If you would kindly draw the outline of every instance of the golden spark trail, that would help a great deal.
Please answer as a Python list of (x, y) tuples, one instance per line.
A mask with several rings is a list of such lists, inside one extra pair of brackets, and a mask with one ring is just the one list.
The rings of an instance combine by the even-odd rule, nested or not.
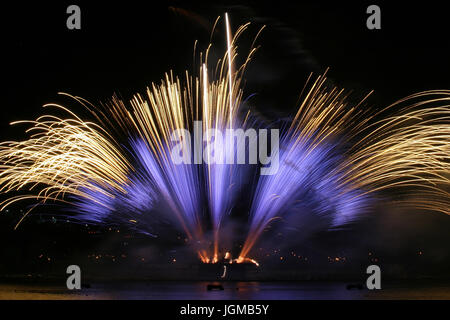
[[(239, 108), (242, 96), (241, 79), (246, 66), (256, 49), (252, 47), (243, 65), (234, 70), (233, 61), (236, 55), (235, 41), (248, 25), (241, 26), (233, 37), (230, 29), (228, 15), (225, 15), (225, 26), (227, 41), (227, 50), (216, 66), (216, 73), (208, 73), (210, 45), (204, 55), (200, 55), (200, 67), (196, 76), (191, 76), (187, 71), (184, 82), (169, 72), (159, 84), (152, 83), (144, 95), (136, 94), (128, 105), (115, 96), (105, 105), (95, 106), (83, 98), (62, 93), (84, 106), (97, 122), (85, 122), (68, 108), (58, 105), (52, 105), (61, 109), (68, 115), (65, 119), (46, 114), (34, 121), (20, 121), (33, 127), (26, 131), (32, 135), (29, 139), (21, 142), (5, 142), (0, 145), (0, 193), (26, 191), (30, 194), (14, 196), (1, 203), (2, 209), (18, 201), (34, 199), (40, 203), (51, 201), (65, 201), (69, 195), (99, 202), (90, 192), (97, 192), (114, 199), (118, 194), (126, 195), (126, 188), (132, 184), (128, 177), (136, 171), (132, 163), (130, 155), (115, 138), (115, 134), (127, 137), (138, 137), (145, 143), (145, 147), (155, 160), (157, 165), (154, 181), (160, 193), (177, 218), (188, 238), (194, 242), (202, 242), (205, 230), (202, 219), (203, 206), (198, 195), (202, 192), (199, 169), (193, 165), (176, 165), (172, 162), (170, 153), (176, 143), (171, 140), (173, 132), (179, 129), (192, 130), (195, 121), (203, 121), (203, 133), (208, 139), (208, 128), (216, 132), (242, 125), (238, 118)], [(220, 220), (231, 204), (227, 202), (216, 203), (218, 193), (226, 192), (230, 185), (220, 185), (215, 182), (230, 174), (208, 162), (207, 167), (208, 177), (206, 182), (209, 192), (208, 202), (213, 215), (214, 248), (212, 253), (201, 246), (198, 250), (199, 257), (204, 261), (217, 262)], [(137, 219), (126, 219), (135, 223)]]
[[(332, 143), (337, 137), (342, 145), (351, 145), (338, 165), (327, 173), (323, 179), (338, 177), (336, 190), (342, 190), (328, 196), (331, 203), (340, 199), (342, 193), (350, 193), (361, 190), (360, 194), (346, 200), (349, 203), (369, 194), (383, 196), (395, 204), (411, 209), (419, 209), (450, 214), (450, 90), (438, 90), (422, 92), (406, 97), (375, 113), (366, 108), (362, 105), (367, 96), (356, 106), (348, 106), (348, 94), (335, 87), (326, 87), (326, 76), (317, 77), (306, 93), (288, 130), (284, 143), (289, 146), (285, 152), (286, 159), (302, 150), (300, 166), (308, 161), (309, 157), (326, 143)], [(270, 214), (261, 213), (265, 218), (251, 228), (238, 259), (244, 261), (266, 226), (282, 212), (275, 211)], [(262, 198), (257, 198), (253, 205), (260, 203), (287, 202), (289, 197), (274, 193)], [(282, 183), (287, 177), (283, 171), (276, 174), (282, 178), (274, 178), (274, 184)], [(379, 119), (384, 113), (389, 115)]]

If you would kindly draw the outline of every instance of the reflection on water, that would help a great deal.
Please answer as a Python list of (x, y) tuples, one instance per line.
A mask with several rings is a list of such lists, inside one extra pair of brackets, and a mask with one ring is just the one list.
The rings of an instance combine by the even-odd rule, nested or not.
[(417, 287), (406, 285), (385, 286), (382, 290), (371, 291), (364, 289), (347, 290), (345, 283), (313, 282), (222, 282), (224, 290), (208, 291), (206, 286), (212, 282), (143, 282), (134, 282), (91, 284), (89, 288), (78, 291), (70, 291), (62, 287), (57, 287), (22, 285), (0, 285), (0, 299), (146, 299), (169, 300), (226, 300), (230, 299), (239, 300), (249, 300), (256, 299), (260, 300), (341, 299), (450, 299), (450, 287), (446, 285), (429, 285)]
[(124, 299), (160, 299), (164, 300), (169, 299), (179, 300), (188, 299), (216, 299), (220, 300), (233, 299), (244, 299), (248, 300), (255, 299), (266, 300), (315, 299), (362, 299), (362, 291), (356, 290), (346, 290), (345, 284), (339, 283), (328, 284), (314, 283), (299, 284), (297, 283), (268, 283), (250, 282), (222, 283), (224, 290), (207, 291), (207, 286), (208, 282), (197, 282), (195, 283), (156, 283), (127, 285), (126, 288), (110, 288), (107, 284), (97, 289), (103, 293), (108, 292), (111, 298)]
[(113, 283), (91, 284), (90, 288), (77, 291), (70, 291), (62, 287), (12, 286), (0, 286), (0, 299), (149, 299), (166, 300), (215, 299), (219, 300), (236, 299), (243, 299), (247, 300), (256, 299), (266, 300), (299, 299), (363, 299), (363, 291), (355, 290), (347, 290), (344, 283), (299, 283), (277, 282), (222, 282), (223, 290), (208, 291), (206, 286), (212, 282), (133, 282), (131, 283)]

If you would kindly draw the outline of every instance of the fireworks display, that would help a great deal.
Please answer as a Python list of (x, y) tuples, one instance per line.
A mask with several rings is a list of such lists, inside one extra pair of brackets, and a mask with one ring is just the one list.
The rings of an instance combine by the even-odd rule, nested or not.
[[(213, 68), (208, 61), (210, 46), (200, 58), (200, 67), (195, 75), (185, 74), (183, 81), (169, 72), (159, 84), (152, 84), (144, 95), (136, 95), (129, 104), (116, 97), (102, 107), (96, 107), (80, 97), (69, 96), (90, 112), (94, 120), (87, 122), (64, 106), (53, 104), (44, 106), (60, 109), (67, 117), (44, 115), (33, 121), (15, 122), (29, 124), (29, 139), (24, 141), (7, 141), (0, 144), (0, 193), (13, 194), (1, 204), (1, 210), (19, 201), (32, 200), (35, 204), (22, 217), (16, 227), (36, 205), (57, 201), (64, 203), (72, 221), (82, 223), (125, 226), (153, 237), (161, 237), (168, 226), (182, 232), (203, 262), (214, 263), (219, 261), (222, 253), (233, 262), (256, 261), (251, 259), (252, 249), (271, 222), (293, 212), (300, 221), (305, 213), (328, 218), (328, 228), (335, 228), (353, 222), (380, 201), (389, 201), (405, 207), (450, 214), (450, 143), (450, 90), (428, 91), (412, 95), (376, 112), (365, 106), (365, 98), (358, 104), (350, 104), (347, 91), (328, 85), (326, 75), (308, 79), (297, 112), (291, 122), (281, 127), (279, 149), (272, 148), (279, 160), (277, 170), (272, 175), (261, 175), (257, 169), (259, 164), (218, 163), (210, 158), (239, 157), (236, 141), (227, 138), (221, 143), (212, 137), (229, 129), (249, 129), (252, 123), (261, 123), (252, 114), (243, 111), (243, 78), (246, 66), (257, 49), (252, 47), (241, 66), (236, 66), (237, 40), (248, 25), (241, 26), (233, 35), (226, 15), (227, 51)], [(232, 237), (222, 227), (225, 219), (233, 212), (239, 194), (244, 192), (251, 200), (247, 211), (246, 238), (235, 260), (230, 257), (231, 248), (222, 247), (222, 239)], [(172, 138), (177, 129), (198, 133), (213, 146), (213, 152), (207, 152), (204, 161), (198, 161), (202, 156), (190, 148), (189, 137), (184, 135), (181, 143)], [(170, 152), (178, 148), (185, 158), (194, 159), (193, 163), (174, 163)]]

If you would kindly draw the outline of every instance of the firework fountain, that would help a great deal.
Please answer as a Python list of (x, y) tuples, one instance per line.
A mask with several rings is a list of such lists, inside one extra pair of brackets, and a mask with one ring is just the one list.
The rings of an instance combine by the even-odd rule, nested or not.
[[(328, 218), (330, 229), (355, 221), (381, 199), (401, 205), (450, 214), (449, 176), (450, 132), (450, 90), (428, 91), (412, 95), (376, 112), (364, 107), (365, 97), (359, 104), (350, 105), (346, 91), (328, 85), (325, 74), (307, 81), (298, 110), (292, 121), (281, 129), (279, 149), (272, 150), (280, 160), (277, 171), (270, 175), (257, 174), (256, 164), (221, 163), (217, 158), (238, 157), (236, 143), (246, 143), (227, 138), (220, 143), (214, 137), (228, 129), (247, 129), (252, 115), (242, 111), (242, 81), (245, 68), (256, 50), (253, 46), (243, 64), (236, 67), (237, 40), (248, 25), (240, 26), (233, 37), (227, 14), (225, 18), (227, 45), (226, 53), (214, 68), (209, 67), (208, 58), (210, 47), (200, 57), (200, 68), (196, 75), (186, 74), (183, 81), (169, 73), (160, 84), (153, 84), (144, 95), (136, 95), (129, 104), (116, 97), (100, 107), (95, 106), (82, 98), (65, 94), (87, 109), (95, 120), (85, 121), (63, 105), (52, 104), (43, 106), (61, 109), (67, 118), (45, 115), (33, 121), (15, 122), (29, 124), (29, 140), (3, 142), (0, 146), (0, 192), (11, 196), (0, 205), (3, 209), (19, 201), (33, 200), (33, 205), (21, 218), (16, 228), (34, 207), (51, 202), (62, 202), (70, 212), (67, 216), (74, 222), (105, 225), (116, 224), (157, 238), (167, 224), (183, 233), (201, 260), (206, 263), (215, 263), (222, 259), (219, 252), (225, 252), (226, 261), (239, 263), (249, 261), (258, 264), (251, 257), (252, 249), (271, 222), (293, 212), (300, 218), (307, 213)], [(233, 259), (228, 248), (222, 247), (221, 239), (229, 236), (222, 228), (223, 221), (232, 211), (247, 179), (255, 182), (248, 192), (251, 202), (247, 219), (247, 234), (240, 253)], [(198, 132), (203, 139), (193, 143), (202, 145), (206, 140), (213, 151), (202, 155), (190, 147), (190, 136), (184, 132)], [(173, 150), (179, 150), (183, 158), (194, 161), (175, 163), (170, 155)], [(181, 140), (173, 140), (173, 132), (179, 132)], [(119, 143), (117, 136), (126, 137), (126, 143)]]

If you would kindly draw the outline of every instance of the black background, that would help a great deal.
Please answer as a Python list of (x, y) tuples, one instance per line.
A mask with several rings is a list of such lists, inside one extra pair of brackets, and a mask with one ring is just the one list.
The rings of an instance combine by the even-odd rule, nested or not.
[[(210, 29), (216, 17), (228, 10), (234, 28), (250, 20), (255, 26), (246, 37), (251, 38), (263, 23), (268, 24), (259, 41), (261, 48), (250, 67), (246, 95), (256, 93), (264, 97), (254, 103), (264, 108), (291, 110), (309, 72), (322, 72), (328, 67), (332, 68), (329, 75), (338, 85), (364, 93), (374, 89), (373, 104), (384, 105), (411, 93), (428, 89), (448, 88), (450, 83), (448, 73), (450, 69), (447, 12), (442, 2), (378, 2), (382, 12), (382, 30), (370, 30), (366, 28), (366, 8), (371, 2), (360, 1), (356, 3), (312, 1), (290, 2), (251, 2), (243, 1), (226, 3), (171, 1), (120, 2), (60, 1), (55, 3), (41, 2), (30, 3), (16, 2), (3, 8), (1, 20), (3, 94), (1, 102), (0, 125), (2, 134), (8, 138), (21, 132), (7, 127), (10, 121), (35, 117), (43, 112), (39, 107), (45, 103), (58, 101), (57, 92), (62, 91), (81, 96), (93, 102), (103, 101), (118, 91), (127, 100), (136, 92), (141, 92), (152, 82), (159, 82), (165, 72), (172, 68), (177, 75), (192, 69), (193, 44), (196, 39), (204, 46), (209, 41)], [(69, 4), (79, 4), (82, 12), (82, 30), (67, 30), (66, 25), (66, 9)], [(261, 82), (268, 74), (257, 74), (262, 69), (277, 76)], [(215, 40), (220, 46), (222, 34), (216, 32)], [(266, 100), (272, 101), (269, 107), (264, 105)], [(304, 52), (299, 55), (298, 46)]]

